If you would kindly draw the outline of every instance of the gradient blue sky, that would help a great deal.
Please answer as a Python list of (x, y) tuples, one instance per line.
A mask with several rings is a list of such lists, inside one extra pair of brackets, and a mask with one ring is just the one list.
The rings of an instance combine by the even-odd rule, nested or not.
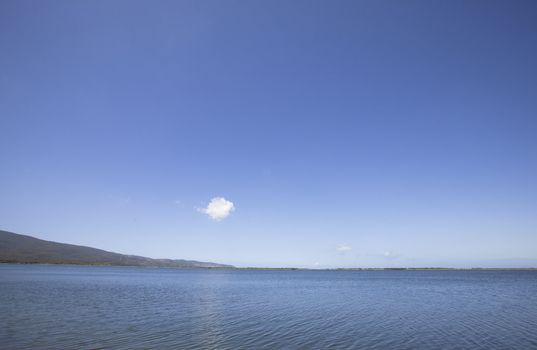
[[(537, 1), (65, 1), (0, 1), (0, 228), (40, 238), (153, 257), (197, 259), (247, 266), (347, 267), (352, 266), (537, 266)], [(219, 222), (199, 211), (215, 196), (234, 202), (236, 210)]]

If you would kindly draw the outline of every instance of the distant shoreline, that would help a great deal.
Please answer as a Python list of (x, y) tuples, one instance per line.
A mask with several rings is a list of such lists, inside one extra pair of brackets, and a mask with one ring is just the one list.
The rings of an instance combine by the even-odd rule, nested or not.
[(158, 259), (132, 255), (121, 254), (90, 247), (47, 241), (30, 236), (17, 234), (12, 232), (0, 230), (0, 264), (41, 265), (47, 265), (123, 267), (164, 268), (183, 269), (254, 270), (289, 271), (499, 271), (503, 270), (524, 271), (530, 271), (537, 270), (537, 267), (518, 268), (500, 267), (482, 267), (460, 268), (436, 266), (424, 267), (356, 267), (334, 268), (288, 267), (237, 267), (232, 265), (183, 259)]
[(106, 264), (84, 264), (60, 263), (19, 262), (0, 261), (0, 265), (29, 265), (52, 266), (78, 266), (101, 267), (118, 267), (133, 268), (156, 269), (192, 270), (249, 270), (272, 271), (332, 271), (330, 272), (339, 271), (537, 271), (537, 267), (519, 268), (497, 267), (486, 268), (484, 267), (462, 268), (438, 267), (413, 267), (395, 268), (389, 267), (367, 268), (326, 268), (322, 269), (308, 268), (284, 267), (179, 267), (157, 266), (116, 265)]

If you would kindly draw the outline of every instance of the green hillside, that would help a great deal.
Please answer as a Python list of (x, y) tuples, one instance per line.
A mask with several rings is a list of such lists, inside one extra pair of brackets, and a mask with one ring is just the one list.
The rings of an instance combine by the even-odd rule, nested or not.
[(154, 259), (140, 256), (126, 255), (89, 247), (47, 241), (28, 236), (0, 230), (0, 263), (32, 263), (55, 264), (102, 265), (127, 266), (167, 267), (184, 268), (231, 268), (234, 266), (208, 262), (204, 262), (178, 259)]

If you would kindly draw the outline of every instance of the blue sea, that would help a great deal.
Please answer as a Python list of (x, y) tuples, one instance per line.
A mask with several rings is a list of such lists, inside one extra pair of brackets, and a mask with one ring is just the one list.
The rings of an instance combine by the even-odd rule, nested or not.
[(488, 349), (537, 349), (537, 272), (531, 271), (292, 271), (258, 270), (194, 270), (146, 268), (26, 265), (5, 265), (0, 265), (0, 348), (5, 349)]

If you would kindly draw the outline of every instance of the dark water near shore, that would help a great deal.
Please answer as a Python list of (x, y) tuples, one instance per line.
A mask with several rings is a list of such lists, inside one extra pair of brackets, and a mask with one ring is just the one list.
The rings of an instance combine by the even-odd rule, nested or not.
[(137, 348), (158, 349), (448, 349), (537, 349), (537, 272), (524, 271), (261, 271), (145, 269), (139, 268), (0, 265), (0, 349), (27, 349), (94, 348), (127, 349)]

